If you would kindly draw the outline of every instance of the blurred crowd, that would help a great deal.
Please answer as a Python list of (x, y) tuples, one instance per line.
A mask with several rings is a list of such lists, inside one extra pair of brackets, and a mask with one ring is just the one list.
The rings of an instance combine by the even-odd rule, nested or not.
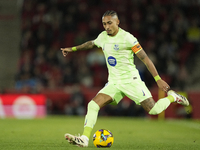
[[(24, 0), (21, 12), (21, 30), (20, 57), (16, 79), (16, 84), (15, 89), (27, 92), (31, 91), (38, 92), (45, 88), (54, 89), (70, 85), (77, 84), (87, 87), (102, 87), (107, 81), (108, 74), (104, 57), (101, 49), (97, 49), (68, 54), (67, 57), (63, 57), (60, 48), (63, 47), (70, 47), (81, 44), (86, 41), (95, 39), (103, 29), (101, 20), (103, 13), (107, 10), (114, 10), (118, 13), (120, 21), (120, 27), (128, 31), (136, 37), (148, 55), (155, 65), (161, 77), (169, 83), (171, 87), (180, 87), (184, 88), (188, 76), (187, 65), (188, 61), (199, 47), (198, 43), (200, 40), (200, 22), (199, 18), (200, 10), (200, 2), (197, 0), (177, 0), (173, 1), (163, 0), (74, 0)], [(143, 64), (135, 57), (135, 62), (142, 78), (146, 83), (149, 88), (156, 86), (154, 79)]]

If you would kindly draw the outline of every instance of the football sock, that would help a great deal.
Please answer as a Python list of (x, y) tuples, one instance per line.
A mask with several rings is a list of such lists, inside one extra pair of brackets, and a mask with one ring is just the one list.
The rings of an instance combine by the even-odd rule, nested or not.
[(85, 126), (87, 127), (84, 127), (84, 130), (82, 135), (84, 135), (88, 138), (89, 138), (93, 129), (94, 128), (89, 127)]
[(98, 104), (92, 100), (88, 103), (87, 113), (85, 117), (85, 121), (83, 135), (87, 136), (89, 139), (93, 128), (96, 123), (97, 118), (98, 114), (100, 108)]
[(175, 98), (171, 95), (170, 95), (165, 98), (168, 98), (171, 103), (174, 102), (175, 102)]
[(166, 109), (170, 104), (170, 100), (166, 97), (161, 99), (160, 99), (156, 102), (154, 106), (149, 112), (150, 115), (156, 115), (160, 113)]

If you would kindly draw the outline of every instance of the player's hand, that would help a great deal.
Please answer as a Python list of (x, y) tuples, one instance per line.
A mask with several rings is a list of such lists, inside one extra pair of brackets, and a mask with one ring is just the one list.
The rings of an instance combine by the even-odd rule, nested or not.
[(63, 54), (64, 57), (66, 57), (68, 53), (69, 52), (73, 52), (71, 48), (61, 48), (61, 50)]
[(170, 86), (163, 80), (161, 79), (157, 81), (157, 84), (160, 89), (167, 93), (170, 89)]

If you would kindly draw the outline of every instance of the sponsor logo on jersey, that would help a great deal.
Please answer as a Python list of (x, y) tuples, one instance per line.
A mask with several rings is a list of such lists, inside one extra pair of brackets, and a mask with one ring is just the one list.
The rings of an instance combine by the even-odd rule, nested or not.
[(114, 50), (117, 50), (115, 51), (119, 50), (119, 45), (117, 44), (114, 45)]
[(109, 65), (112, 66), (116, 66), (117, 62), (116, 60), (113, 56), (109, 56), (107, 60)]

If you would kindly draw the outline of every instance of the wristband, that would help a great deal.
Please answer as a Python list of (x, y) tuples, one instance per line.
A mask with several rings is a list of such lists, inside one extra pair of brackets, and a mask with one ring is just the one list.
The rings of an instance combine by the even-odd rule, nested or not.
[(72, 47), (72, 51), (75, 51), (73, 52), (77, 51), (77, 48), (76, 47)]
[(154, 78), (156, 82), (161, 79), (159, 75), (155, 76)]

